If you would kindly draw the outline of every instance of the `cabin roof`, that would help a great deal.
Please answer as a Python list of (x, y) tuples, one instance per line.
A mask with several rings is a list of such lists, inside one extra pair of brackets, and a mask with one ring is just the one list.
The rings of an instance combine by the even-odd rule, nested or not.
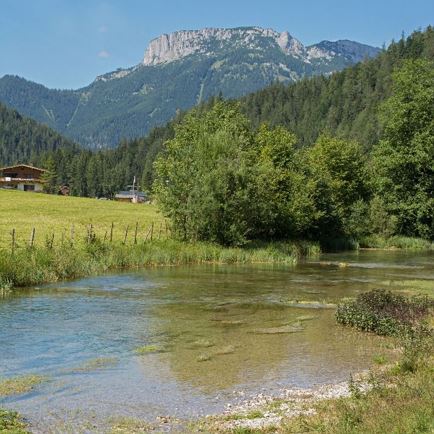
[(115, 195), (115, 198), (132, 198), (136, 196), (139, 197), (145, 198), (146, 196), (147, 195), (143, 192), (137, 191), (134, 192), (130, 191), (121, 191)]
[(11, 169), (22, 168), (26, 168), (34, 170), (41, 172), (46, 172), (46, 169), (38, 168), (30, 165), (24, 164), (16, 164), (18, 165), (14, 165), (0, 168), (0, 171), (11, 170)]

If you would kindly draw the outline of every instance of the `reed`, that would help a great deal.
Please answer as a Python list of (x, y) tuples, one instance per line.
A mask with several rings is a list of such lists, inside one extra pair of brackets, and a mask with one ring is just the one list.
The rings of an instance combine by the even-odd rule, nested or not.
[(15, 287), (23, 287), (92, 275), (116, 269), (129, 269), (153, 266), (214, 263), (219, 264), (272, 263), (295, 264), (300, 257), (314, 255), (319, 252), (319, 247), (315, 243), (301, 242), (287, 242), (254, 244), (243, 248), (229, 248), (210, 243), (186, 243), (174, 240), (168, 239), (130, 245), (126, 245), (121, 242), (113, 243), (105, 242), (95, 237), (90, 244), (38, 247), (18, 249), (12, 254), (7, 250), (0, 251), (0, 289), (7, 291)]
[(387, 238), (380, 236), (376, 235), (373, 235), (362, 238), (359, 243), (361, 248), (393, 249), (414, 250), (434, 250), (434, 244), (428, 240), (423, 239), (419, 238), (399, 236), (394, 236)]

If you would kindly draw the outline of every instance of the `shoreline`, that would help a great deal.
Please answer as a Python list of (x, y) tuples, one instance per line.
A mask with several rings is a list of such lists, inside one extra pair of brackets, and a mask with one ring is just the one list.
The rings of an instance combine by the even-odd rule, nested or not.
[[(312, 416), (318, 413), (314, 406), (324, 401), (350, 397), (352, 393), (349, 381), (341, 381), (333, 383), (328, 383), (307, 388), (292, 387), (280, 389), (272, 394), (259, 393), (250, 398), (235, 404), (226, 403), (224, 411), (218, 414), (206, 416), (198, 421), (191, 422), (192, 427), (197, 431), (212, 432), (232, 432), (232, 430), (241, 429), (256, 430), (277, 428), (283, 421), (300, 416)], [(367, 382), (369, 370), (367, 369), (351, 376), (357, 384), (362, 394), (366, 392), (372, 387)]]
[(298, 241), (253, 243), (245, 247), (226, 247), (211, 243), (200, 242), (190, 243), (168, 239), (145, 243), (129, 245), (116, 243), (105, 243), (98, 240), (78, 247), (74, 247), (66, 244), (59, 247), (47, 248), (23, 248), (11, 254), (0, 254), (0, 293), (7, 293), (21, 287), (30, 287), (60, 281), (66, 281), (72, 279), (99, 275), (108, 271), (140, 269), (145, 267), (191, 265), (196, 264), (244, 264), (255, 263), (284, 264), (295, 265), (300, 258), (317, 256), (320, 252), (319, 244), (307, 241)]

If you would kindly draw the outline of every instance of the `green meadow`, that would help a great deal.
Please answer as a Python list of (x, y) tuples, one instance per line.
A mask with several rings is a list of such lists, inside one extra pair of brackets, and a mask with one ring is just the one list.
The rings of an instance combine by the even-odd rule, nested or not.
[(127, 241), (133, 239), (136, 223), (138, 223), (138, 237), (144, 238), (154, 222), (154, 237), (166, 235), (166, 228), (164, 219), (157, 209), (155, 205), (134, 204), (89, 198), (69, 197), (16, 191), (0, 190), (0, 248), (10, 248), (12, 240), (11, 232), (15, 228), (17, 245), (22, 247), (28, 245), (31, 235), (32, 229), (35, 228), (35, 246), (44, 246), (47, 239), (51, 240), (54, 233), (54, 244), (58, 245), (63, 240), (70, 240), (72, 230), (75, 242), (81, 242), (86, 240), (89, 224), (98, 238), (104, 238), (107, 231), (107, 239), (110, 235), (111, 224), (114, 223), (113, 234), (113, 241), (123, 241), (125, 237), (125, 231), (128, 226)]

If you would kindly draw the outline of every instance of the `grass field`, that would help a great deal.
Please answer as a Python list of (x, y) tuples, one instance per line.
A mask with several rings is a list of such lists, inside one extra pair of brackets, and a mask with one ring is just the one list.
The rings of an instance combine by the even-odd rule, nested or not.
[(35, 227), (35, 244), (40, 246), (44, 245), (47, 238), (51, 238), (54, 232), (54, 244), (59, 243), (62, 237), (66, 239), (70, 238), (72, 224), (74, 225), (75, 241), (85, 240), (87, 228), (91, 223), (98, 237), (104, 238), (106, 230), (109, 234), (112, 221), (114, 224), (113, 239), (119, 241), (124, 239), (126, 226), (129, 225), (129, 238), (133, 236), (137, 221), (139, 230), (138, 234), (142, 239), (153, 221), (156, 232), (158, 236), (160, 225), (164, 220), (155, 205), (141, 205), (85, 198), (70, 197), (14, 191), (0, 190), (0, 248), (5, 248), (11, 246), (11, 231), (15, 228), (18, 246), (22, 246), (29, 242), (31, 231)]

